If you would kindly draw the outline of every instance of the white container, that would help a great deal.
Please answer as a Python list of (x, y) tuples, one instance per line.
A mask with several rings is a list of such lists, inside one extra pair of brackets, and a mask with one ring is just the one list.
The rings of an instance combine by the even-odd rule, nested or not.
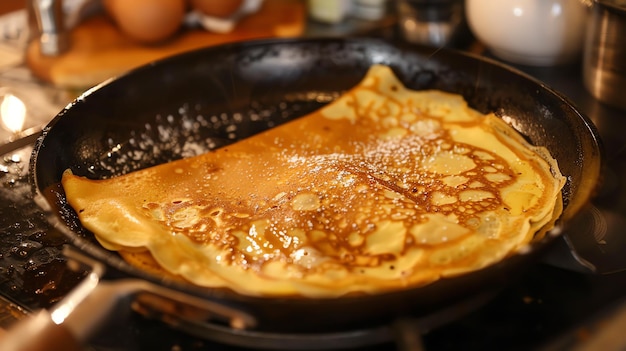
[(308, 0), (307, 5), (309, 16), (313, 19), (320, 22), (325, 23), (333, 24), (341, 22), (347, 16), (351, 9), (352, 5), (352, 0)]
[(547, 66), (571, 62), (581, 57), (589, 9), (588, 4), (581, 0), (466, 0), (465, 4), (466, 18), (471, 31), (495, 56), (514, 63), (537, 66)]

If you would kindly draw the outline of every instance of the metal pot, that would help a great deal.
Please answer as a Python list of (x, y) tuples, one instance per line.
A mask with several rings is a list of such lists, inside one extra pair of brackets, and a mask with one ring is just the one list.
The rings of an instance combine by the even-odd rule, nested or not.
[(597, 99), (609, 105), (626, 110), (626, 97), (623, 90), (626, 85), (626, 39), (624, 35), (626, 31), (626, 2), (617, 0), (595, 0), (588, 26), (584, 45), (583, 68), (583, 79), (585, 88)]

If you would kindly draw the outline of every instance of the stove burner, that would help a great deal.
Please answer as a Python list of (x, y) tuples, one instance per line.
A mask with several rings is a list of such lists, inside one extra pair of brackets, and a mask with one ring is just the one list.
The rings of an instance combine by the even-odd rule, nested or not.
[[(447, 307), (427, 315), (419, 317), (408, 316), (399, 318), (391, 324), (361, 329), (319, 333), (285, 333), (248, 330), (236, 330), (223, 325), (208, 323), (197, 323), (181, 320), (175, 316), (144, 306), (134, 309), (146, 317), (154, 319), (159, 319), (172, 327), (197, 337), (228, 345), (256, 349), (287, 350), (334, 350), (359, 348), (392, 342), (396, 344), (398, 350), (407, 351), (423, 350), (421, 336), (435, 329), (460, 318), (473, 311), (478, 309), (495, 297), (500, 290), (490, 290), (475, 294)], [(328, 319), (332, 324), (332, 315)]]

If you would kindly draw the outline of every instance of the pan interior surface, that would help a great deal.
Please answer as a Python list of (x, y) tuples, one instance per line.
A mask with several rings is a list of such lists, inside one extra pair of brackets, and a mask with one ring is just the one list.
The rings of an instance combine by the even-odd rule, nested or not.
[[(583, 207), (593, 192), (600, 166), (599, 143), (592, 124), (560, 96), (538, 82), (499, 64), (458, 53), (417, 47), (405, 48), (370, 39), (327, 39), (321, 40), (287, 40), (252, 42), (205, 49), (167, 59), (139, 69), (105, 84), (84, 95), (59, 114), (46, 129), (33, 154), (32, 163), (35, 185), (41, 191), (57, 190), (63, 172), (70, 168), (74, 174), (95, 178), (108, 178), (183, 157), (194, 156), (247, 137), (311, 112), (334, 100), (358, 82), (373, 63), (389, 65), (406, 86), (415, 89), (438, 89), (463, 95), (472, 107), (484, 113), (494, 112), (526, 137), (532, 144), (546, 147), (557, 160), (568, 181), (564, 189), (564, 224)], [(421, 313), (492, 285), (526, 264), (533, 255), (528, 254), (510, 258), (485, 270), (437, 283), (427, 287), (368, 297), (340, 298), (331, 300), (257, 299), (224, 292), (205, 291), (183, 286), (196, 294), (217, 296), (242, 305), (258, 314), (263, 324), (279, 329), (325, 329), (324, 317), (331, 312), (338, 325), (348, 326), (391, 318), (408, 311)], [(77, 233), (72, 239), (83, 250), (128, 274), (167, 284), (178, 285), (132, 268), (116, 255), (101, 248), (59, 196), (63, 217)], [(541, 247), (550, 241), (549, 237), (535, 246)], [(306, 314), (311, 317), (304, 320), (293, 317)]]

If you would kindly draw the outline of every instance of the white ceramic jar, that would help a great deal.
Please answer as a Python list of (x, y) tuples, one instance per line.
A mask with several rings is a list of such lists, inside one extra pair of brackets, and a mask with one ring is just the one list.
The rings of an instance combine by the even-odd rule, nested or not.
[(520, 64), (538, 66), (547, 66), (571, 62), (581, 57), (582, 50), (589, 9), (588, 1), (578, 0), (465, 0), (465, 7), (466, 18), (470, 29), (476, 38), (481, 42), (496, 56), (507, 61)]

